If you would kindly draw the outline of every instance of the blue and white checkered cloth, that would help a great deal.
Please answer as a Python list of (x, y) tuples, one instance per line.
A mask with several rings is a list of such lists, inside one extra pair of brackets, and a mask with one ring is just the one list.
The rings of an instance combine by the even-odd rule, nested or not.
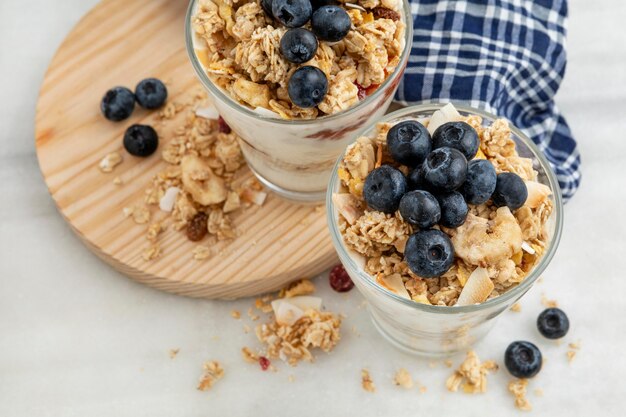
[(507, 118), (530, 137), (545, 154), (556, 173), (565, 201), (572, 196), (580, 184), (580, 156), (568, 125), (553, 101), (563, 77), (566, 65), (565, 39), (566, 35), (567, 0), (410, 0), (414, 21), (414, 34), (412, 48), (407, 69), (396, 96), (397, 100), (405, 104), (445, 100), (460, 101)]

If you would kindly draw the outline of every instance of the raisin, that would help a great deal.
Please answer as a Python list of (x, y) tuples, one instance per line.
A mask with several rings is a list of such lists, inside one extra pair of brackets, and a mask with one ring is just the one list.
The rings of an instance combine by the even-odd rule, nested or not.
[(330, 272), (329, 277), (329, 281), (330, 285), (335, 291), (340, 292), (347, 292), (351, 290), (354, 286), (354, 284), (350, 277), (342, 265), (341, 264), (334, 267)]
[(358, 82), (355, 82), (356, 87), (357, 85), (358, 93), (358, 99), (361, 100), (365, 99), (367, 97), (366, 90), (365, 88), (361, 86)]
[(271, 363), (269, 359), (263, 356), (260, 356), (259, 359), (259, 363), (262, 370), (265, 371), (268, 369)]
[(205, 237), (208, 232), (207, 225), (208, 221), (208, 217), (204, 212), (199, 212), (194, 216), (188, 224), (186, 231), (188, 239), (194, 242), (201, 241)]
[(375, 18), (380, 19), (389, 19), (393, 21), (398, 21), (401, 17), (399, 13), (393, 10), (383, 7), (378, 6), (380, 7), (375, 7), (372, 11), (374, 15)]
[(228, 134), (231, 133), (231, 129), (230, 127), (221, 116), (219, 116), (218, 121), (218, 130), (219, 132)]

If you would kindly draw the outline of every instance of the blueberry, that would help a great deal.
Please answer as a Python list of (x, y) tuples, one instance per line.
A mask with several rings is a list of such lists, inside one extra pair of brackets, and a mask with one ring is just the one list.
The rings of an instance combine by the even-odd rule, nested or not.
[(146, 125), (134, 124), (127, 129), (124, 135), (123, 143), (126, 150), (132, 155), (142, 157), (146, 157), (154, 153), (158, 146), (158, 136), (155, 130), (150, 126)]
[(387, 134), (387, 145), (390, 153), (394, 160), (404, 165), (415, 167), (422, 163), (431, 150), (431, 139), (428, 130), (421, 124), (415, 121), (409, 120), (397, 124), (390, 129)]
[(566, 314), (560, 308), (548, 308), (539, 315), (537, 321), (537, 326), (540, 333), (545, 337), (549, 339), (559, 339), (566, 335), (569, 329), (569, 320)]
[(468, 124), (464, 122), (449, 122), (442, 125), (436, 129), (432, 136), (433, 142), (433, 148), (449, 147), (461, 151), (468, 161), (475, 157), (479, 147), (479, 139), (476, 131)]
[(304, 108), (316, 107), (323, 99), (326, 94), (328, 87), (328, 83), (325, 73), (318, 68), (311, 66), (304, 66), (299, 68), (293, 73), (288, 82), (288, 93), (291, 100), (295, 105)]
[(407, 185), (409, 190), (422, 190), (429, 191), (429, 188), (425, 182), (423, 176), (423, 169), (419, 166), (411, 170), (407, 176)]
[(272, 0), (272, 14), (277, 20), (285, 26), (291, 28), (303, 26), (311, 18), (312, 10), (312, 6), (310, 0)]
[(492, 163), (487, 160), (481, 159), (469, 161), (468, 166), (466, 180), (462, 189), (465, 199), (470, 204), (479, 205), (488, 201), (496, 188), (497, 175)]
[(338, 3), (334, 0), (311, 0), (311, 3), (313, 11), (317, 10), (321, 7), (328, 5), (335, 5)]
[(497, 175), (497, 179), (496, 186), (491, 198), (494, 204), (498, 207), (508, 206), (512, 211), (520, 208), (525, 202), (528, 196), (528, 190), (523, 180), (516, 173), (505, 172)]
[(398, 208), (402, 197), (406, 192), (407, 187), (406, 180), (401, 171), (389, 165), (384, 165), (371, 171), (366, 178), (364, 185), (363, 194), (364, 199), (370, 208), (386, 213), (394, 213)]
[(154, 78), (149, 78), (141, 81), (135, 88), (135, 97), (140, 106), (147, 109), (155, 109), (161, 107), (166, 101), (168, 94), (167, 89), (163, 82)]
[(507, 347), (504, 358), (505, 365), (508, 370), (514, 377), (521, 378), (532, 378), (541, 370), (542, 364), (542, 356), (537, 346), (532, 343), (525, 341), (514, 341)]
[(401, 199), (399, 209), (403, 219), (409, 223), (422, 229), (426, 229), (431, 227), (438, 223), (441, 216), (440, 208), (436, 198), (430, 192), (419, 190), (407, 192)]
[(116, 121), (120, 121), (129, 117), (133, 113), (135, 102), (135, 95), (128, 88), (122, 87), (116, 87), (107, 91), (101, 101), (101, 111), (107, 120)]
[(469, 209), (461, 193), (454, 191), (436, 195), (441, 211), (440, 225), (449, 228), (455, 228), (461, 226), (466, 220)]
[(273, 18), (272, 7), (273, 0), (261, 0), (261, 6), (264, 11), (268, 17)]
[(308, 61), (314, 57), (318, 47), (318, 42), (316, 37), (311, 31), (301, 28), (293, 28), (286, 32), (281, 39), (280, 44), (280, 50), (285, 59), (293, 63), (300, 64)]
[(455, 149), (445, 147), (433, 150), (427, 157), (422, 166), (422, 173), (425, 183), (438, 191), (452, 191), (460, 187), (464, 182), (466, 178), (467, 168), (467, 163), (466, 159), (461, 152)]
[(329, 5), (321, 7), (314, 12), (311, 19), (311, 24), (313, 32), (321, 39), (330, 42), (337, 42), (345, 37), (351, 28), (351, 21), (347, 12), (341, 7), (334, 5)]
[(429, 230), (421, 230), (411, 235), (407, 241), (404, 254), (407, 263), (411, 271), (423, 278), (434, 278), (440, 276), (450, 269), (454, 260), (454, 249), (449, 237), (440, 230), (431, 229)]

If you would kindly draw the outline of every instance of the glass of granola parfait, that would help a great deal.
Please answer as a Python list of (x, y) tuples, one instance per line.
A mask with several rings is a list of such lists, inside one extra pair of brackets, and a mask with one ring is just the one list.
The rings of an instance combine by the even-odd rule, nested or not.
[(373, 321), (380, 333), (396, 346), (413, 353), (431, 356), (443, 356), (465, 350), (484, 336), (495, 323), (495, 318), (528, 291), (548, 265), (557, 248), (562, 228), (562, 204), (558, 182), (545, 157), (529, 138), (505, 120), (478, 109), (450, 104), (423, 104), (393, 112), (367, 128), (337, 161), (327, 193), (327, 216), (333, 242), (346, 270), (368, 302)]
[(397, 89), (408, 60), (412, 36), (412, 18), (407, 0), (357, 0), (353, 3), (315, 0), (191, 0), (186, 21), (186, 38), (187, 48), (193, 67), (221, 116), (239, 136), (244, 157), (261, 182), (280, 196), (299, 202), (323, 202), (332, 169), (337, 157), (354, 138), (354, 132), (385, 114)]

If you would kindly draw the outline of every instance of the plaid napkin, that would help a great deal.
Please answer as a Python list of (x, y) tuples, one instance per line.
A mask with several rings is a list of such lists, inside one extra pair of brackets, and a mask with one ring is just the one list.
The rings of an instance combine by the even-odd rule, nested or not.
[(563, 77), (566, 65), (565, 37), (566, 33), (567, 0), (410, 0), (414, 21), (414, 39), (407, 69), (396, 96), (397, 100), (405, 104), (414, 104), (422, 102), (448, 100), (463, 102), (507, 118), (530, 137), (545, 154), (556, 173), (565, 201), (574, 194), (580, 183), (580, 157), (569, 127), (553, 101)]

